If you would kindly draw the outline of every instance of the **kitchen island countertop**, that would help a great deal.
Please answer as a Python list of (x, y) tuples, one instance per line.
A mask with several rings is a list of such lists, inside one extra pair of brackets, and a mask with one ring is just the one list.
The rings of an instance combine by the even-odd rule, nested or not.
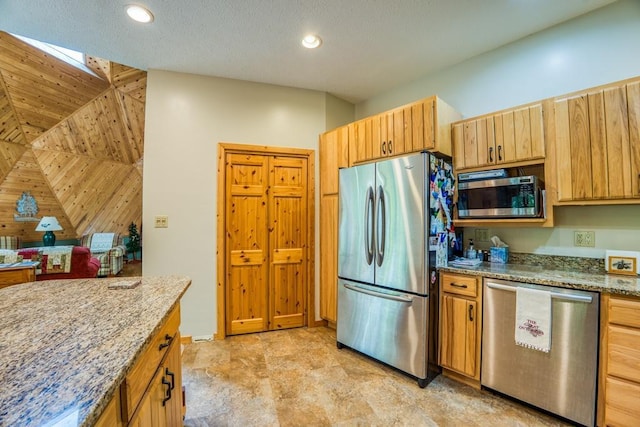
[[(125, 376), (192, 282), (188, 277), (167, 276), (162, 277), (58, 280), (42, 281), (17, 285), (0, 290), (0, 375), (2, 387), (0, 398), (0, 425), (22, 426), (59, 425), (94, 425)], [(108, 289), (108, 283), (141, 279), (141, 284), (131, 289)]]
[(640, 278), (636, 276), (631, 276), (563, 270), (555, 270), (546, 268), (542, 266), (533, 266), (514, 264), (501, 264), (484, 262), (476, 267), (458, 267), (448, 266), (439, 268), (440, 271), (480, 276), (484, 277), (560, 287), (586, 290), (621, 295), (640, 296)]

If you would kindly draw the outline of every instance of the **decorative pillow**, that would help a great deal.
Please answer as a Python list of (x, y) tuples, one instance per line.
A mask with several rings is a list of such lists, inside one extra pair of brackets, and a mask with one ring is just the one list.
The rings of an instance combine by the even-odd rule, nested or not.
[(19, 254), (15, 251), (7, 249), (0, 249), (0, 264), (7, 264), (12, 263), (21, 262), (23, 259), (22, 255), (17, 255)]
[(114, 237), (115, 233), (94, 233), (91, 238), (90, 250), (92, 253), (105, 252), (111, 249), (114, 245)]

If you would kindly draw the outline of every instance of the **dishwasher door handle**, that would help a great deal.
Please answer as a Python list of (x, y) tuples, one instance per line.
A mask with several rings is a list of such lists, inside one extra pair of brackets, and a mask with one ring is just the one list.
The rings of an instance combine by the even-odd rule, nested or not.
[[(592, 303), (592, 297), (590, 296), (579, 295), (554, 292), (550, 292), (551, 298), (560, 300), (564, 300), (568, 301), (577, 302)], [(487, 282), (486, 285), (489, 288), (514, 292), (516, 291), (516, 286), (511, 286), (503, 285), (495, 283)]]

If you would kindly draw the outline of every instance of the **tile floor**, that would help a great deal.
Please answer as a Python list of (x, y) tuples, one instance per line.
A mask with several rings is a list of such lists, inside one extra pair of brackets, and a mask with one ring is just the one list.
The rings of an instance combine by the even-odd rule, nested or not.
[(183, 354), (183, 382), (186, 388), (187, 412), (185, 422), (186, 427), (217, 426), (384, 426), (396, 425), (419, 426), (562, 426), (566, 425), (558, 420), (503, 398), (459, 384), (440, 375), (424, 389), (420, 389), (415, 380), (349, 349), (337, 350), (335, 342), (335, 331), (327, 328), (296, 329), (230, 337), (221, 341), (201, 341), (185, 346)]

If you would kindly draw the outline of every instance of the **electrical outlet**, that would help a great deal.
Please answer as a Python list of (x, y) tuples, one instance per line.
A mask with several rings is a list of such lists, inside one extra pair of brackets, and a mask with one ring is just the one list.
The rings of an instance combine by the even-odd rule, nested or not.
[(164, 215), (158, 215), (154, 217), (155, 223), (155, 228), (168, 228), (168, 216)]
[(595, 231), (574, 231), (574, 246), (581, 247), (595, 247)]
[(475, 241), (478, 242), (488, 242), (489, 240), (489, 233), (488, 229), (480, 228), (476, 229), (475, 230)]

